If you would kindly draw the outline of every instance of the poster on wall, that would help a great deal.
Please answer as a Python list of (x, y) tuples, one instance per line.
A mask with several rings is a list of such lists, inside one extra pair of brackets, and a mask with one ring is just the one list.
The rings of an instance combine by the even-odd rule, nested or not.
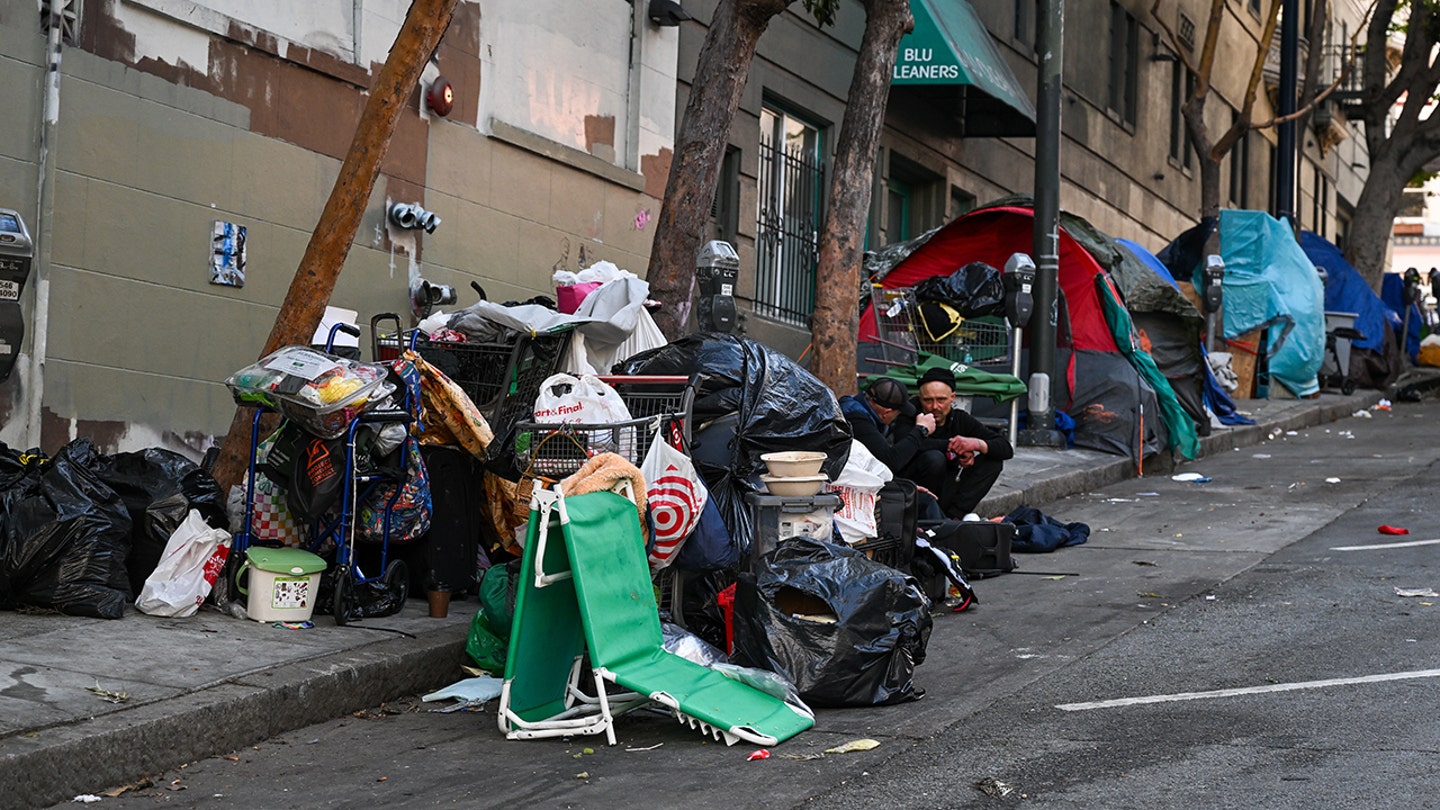
[(246, 242), (247, 230), (245, 226), (217, 220), (213, 222), (212, 239), (211, 284), (243, 287), (245, 282), (246, 250)]

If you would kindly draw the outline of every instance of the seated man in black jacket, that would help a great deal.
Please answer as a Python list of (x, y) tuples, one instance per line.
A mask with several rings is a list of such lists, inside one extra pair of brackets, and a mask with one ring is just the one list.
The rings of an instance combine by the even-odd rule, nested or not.
[[(989, 491), (1002, 472), (1003, 462), (1014, 457), (1013, 447), (1005, 435), (988, 427), (965, 411), (954, 407), (956, 378), (949, 369), (935, 368), (927, 371), (919, 380), (919, 397), (911, 403), (913, 411), (932, 418), (934, 426), (920, 443), (920, 448), (900, 470), (899, 474), (934, 492), (944, 513), (951, 518), (961, 518), (972, 512)], [(905, 418), (897, 419), (892, 429), (901, 432), (907, 429)]]
[[(872, 380), (863, 394), (842, 396), (839, 401), (843, 414), (851, 426), (854, 439), (862, 444), (897, 477), (908, 477), (900, 471), (908, 468), (922, 448), (922, 444), (936, 427), (936, 419), (928, 413), (917, 414), (909, 400), (908, 391), (903, 383), (887, 376)], [(922, 490), (919, 494), (919, 519), (924, 520), (944, 519), (935, 496)], [(927, 486), (917, 480), (917, 486)]]

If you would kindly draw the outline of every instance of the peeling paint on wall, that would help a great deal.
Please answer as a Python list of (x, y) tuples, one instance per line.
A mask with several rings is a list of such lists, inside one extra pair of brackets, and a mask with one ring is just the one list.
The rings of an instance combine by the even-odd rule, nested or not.
[(667, 147), (661, 149), (657, 154), (641, 156), (641, 172), (645, 179), (645, 194), (658, 199), (663, 199), (670, 172), (673, 159), (673, 150)]

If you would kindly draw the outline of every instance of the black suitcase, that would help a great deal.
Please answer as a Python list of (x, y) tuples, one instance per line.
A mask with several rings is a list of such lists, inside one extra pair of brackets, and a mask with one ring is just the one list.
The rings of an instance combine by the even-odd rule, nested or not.
[(965, 575), (972, 578), (983, 578), (1010, 572), (1016, 569), (1011, 553), (1016, 528), (1014, 524), (983, 521), (957, 521), (951, 520), (936, 525), (926, 530), (925, 536), (932, 545), (953, 551), (960, 559), (961, 567)]

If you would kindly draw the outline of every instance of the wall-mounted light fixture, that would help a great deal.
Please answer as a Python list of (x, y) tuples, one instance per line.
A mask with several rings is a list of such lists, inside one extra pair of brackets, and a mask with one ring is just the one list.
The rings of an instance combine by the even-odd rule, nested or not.
[(665, 27), (673, 27), (693, 18), (676, 0), (648, 0), (647, 15), (651, 22), (658, 26)]
[(430, 84), (425, 97), (426, 107), (437, 115), (443, 117), (450, 113), (454, 105), (454, 90), (451, 82), (442, 75), (436, 77)]

